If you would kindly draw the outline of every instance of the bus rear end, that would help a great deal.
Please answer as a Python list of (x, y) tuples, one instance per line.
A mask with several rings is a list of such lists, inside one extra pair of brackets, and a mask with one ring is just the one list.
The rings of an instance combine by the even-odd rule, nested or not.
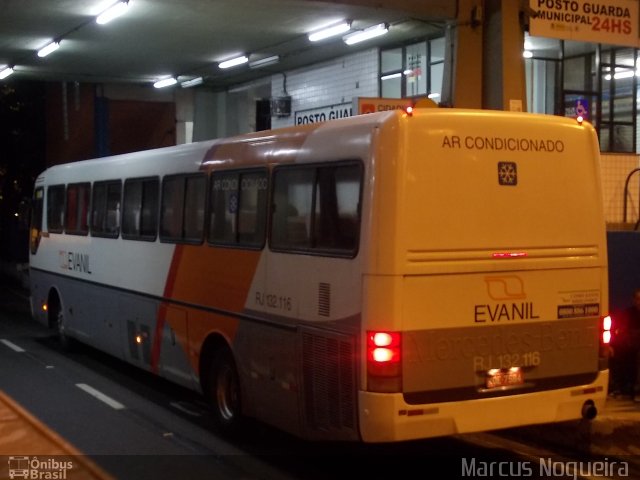
[(599, 151), (593, 127), (569, 119), (538, 115), (446, 110), (415, 111), (413, 115), (398, 115), (395, 121), (401, 133), (399, 142), (381, 130), (374, 206), (369, 268), (365, 276), (363, 366), (360, 417), (364, 441), (402, 440), (593, 417), (605, 402), (608, 379), (602, 341), (608, 302), (605, 228), (601, 199)]

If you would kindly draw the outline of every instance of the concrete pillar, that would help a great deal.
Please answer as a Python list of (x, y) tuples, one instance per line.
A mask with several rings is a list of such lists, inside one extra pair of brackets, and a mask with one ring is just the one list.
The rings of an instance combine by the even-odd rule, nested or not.
[(521, 6), (519, 1), (509, 0), (485, 0), (484, 21), (483, 61), (482, 90), (483, 99), (482, 108), (499, 110), (522, 111), (527, 111), (524, 59), (522, 55), (524, 47), (524, 33), (520, 15)]
[(459, 0), (456, 20), (448, 24), (445, 34), (445, 61), (443, 81), (442, 104), (459, 108), (482, 108), (482, 92), (483, 28), (482, 21), (483, 13), (481, 0)]
[(192, 89), (175, 89), (176, 121), (176, 144), (192, 143), (193, 139), (194, 113), (194, 94)]
[(526, 111), (526, 97), (524, 60), (522, 56), (524, 36), (523, 27), (520, 20), (521, 2), (517, 0), (458, 0), (457, 18), (447, 26), (446, 35), (445, 69), (443, 83), (443, 104), (460, 108), (478, 108), (504, 110)]

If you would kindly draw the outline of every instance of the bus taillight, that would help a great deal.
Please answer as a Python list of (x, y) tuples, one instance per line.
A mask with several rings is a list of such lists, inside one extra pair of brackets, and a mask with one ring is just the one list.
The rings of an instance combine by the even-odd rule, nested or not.
[(382, 392), (401, 392), (401, 332), (377, 331), (367, 331), (367, 361), (368, 387), (369, 391)]
[(603, 370), (608, 368), (609, 358), (612, 356), (613, 352), (611, 345), (613, 328), (613, 320), (610, 315), (600, 317), (600, 369)]
[(612, 317), (608, 315), (602, 318), (602, 324), (601, 343), (604, 345), (609, 345), (611, 341), (612, 335)]

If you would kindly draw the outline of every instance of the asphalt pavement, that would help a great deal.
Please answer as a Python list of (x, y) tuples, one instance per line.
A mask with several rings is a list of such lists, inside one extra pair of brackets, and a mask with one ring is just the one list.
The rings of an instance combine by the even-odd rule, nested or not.
[(551, 424), (537, 425), (510, 430), (505, 433), (509, 436), (534, 441), (541, 445), (550, 446), (572, 452), (597, 457), (617, 457), (622, 458), (635, 457), (635, 460), (640, 460), (640, 402), (633, 401), (629, 396), (610, 396), (607, 399), (604, 409), (598, 412), (597, 416), (592, 420), (578, 420)]
[[(628, 396), (617, 396), (609, 395), (604, 409), (600, 410), (594, 420), (580, 420), (551, 424), (537, 425), (506, 430), (497, 433), (528, 442), (534, 442), (547, 447), (553, 447), (572, 453), (594, 457), (612, 457), (628, 459), (640, 464), (640, 402), (634, 401)], [(2, 295), (4, 308), (25, 313), (28, 309), (26, 283), (15, 277), (7, 279), (0, 271), (2, 290), (9, 288), (21, 294), (22, 300), (16, 298), (12, 295)]]

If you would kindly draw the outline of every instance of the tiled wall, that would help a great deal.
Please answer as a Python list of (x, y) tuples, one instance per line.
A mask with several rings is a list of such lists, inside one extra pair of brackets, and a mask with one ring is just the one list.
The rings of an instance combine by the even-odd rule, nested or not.
[(278, 128), (294, 125), (294, 112), (303, 110), (312, 109), (333, 105), (352, 102), (354, 97), (378, 97), (378, 66), (379, 58), (377, 49), (371, 49), (305, 68), (292, 71), (286, 73), (286, 92), (284, 91), (285, 83), (285, 77), (280, 74), (272, 75), (272, 97), (279, 97), (288, 95), (292, 97), (291, 113), (290, 117), (272, 117), (272, 128)]
[[(623, 222), (623, 214), (624, 188), (626, 179), (629, 173), (634, 169), (640, 167), (640, 156), (636, 155), (606, 154), (602, 154), (601, 159), (603, 192), (605, 216), (607, 223), (614, 224)], [(639, 215), (640, 171), (632, 176), (629, 184), (627, 206), (627, 222), (637, 222)]]
[[(334, 60), (285, 73), (287, 78), (280, 74), (273, 75), (271, 79), (271, 97), (291, 96), (291, 115), (287, 117), (272, 117), (272, 129), (294, 125), (295, 112), (351, 102), (354, 97), (378, 97), (378, 66), (379, 58), (377, 49), (371, 49)], [(640, 167), (640, 155), (601, 154), (601, 158), (605, 219), (608, 224), (617, 224), (623, 221), (623, 195), (626, 176), (635, 168)], [(640, 172), (631, 177), (627, 206), (627, 222), (635, 222), (639, 219)]]

